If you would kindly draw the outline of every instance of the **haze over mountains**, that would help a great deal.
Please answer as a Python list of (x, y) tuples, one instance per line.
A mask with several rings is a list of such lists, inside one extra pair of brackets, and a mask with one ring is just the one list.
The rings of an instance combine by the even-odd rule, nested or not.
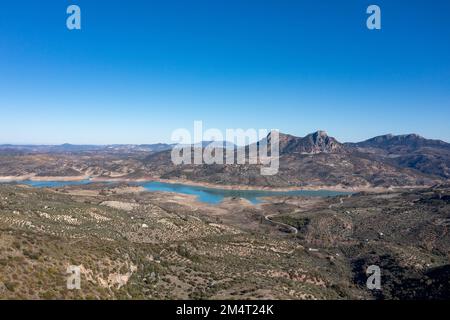
[(125, 152), (130, 151), (139, 151), (154, 152), (166, 150), (172, 148), (172, 145), (163, 143), (151, 144), (123, 144), (101, 145), (80, 145), (66, 143), (59, 145), (20, 145), (6, 144), (0, 145), (0, 152), (7, 153), (5, 152), (11, 151), (27, 153), (71, 153), (101, 151), (121, 151)]
[[(426, 139), (415, 134), (405, 135), (383, 135), (359, 143), (341, 143), (322, 130), (301, 137), (280, 133), (280, 163), (279, 174), (272, 176), (261, 176), (260, 171), (261, 165), (235, 164), (194, 165), (192, 164), (174, 165), (171, 160), (171, 150), (173, 145), (165, 144), (93, 146), (64, 144), (57, 146), (24, 146), (4, 145), (0, 146), (0, 158), (3, 168), (0, 172), (1, 176), (10, 176), (31, 174), (53, 176), (61, 175), (132, 179), (155, 178), (192, 181), (224, 185), (240, 185), (264, 187), (311, 187), (335, 186), (347, 188), (354, 187), (380, 187), (423, 186), (432, 185), (450, 179), (450, 144), (443, 141)], [(213, 142), (216, 147), (235, 148), (231, 143)], [(46, 163), (39, 162), (35, 155), (47, 155)], [(261, 140), (258, 144), (266, 144), (270, 139), (270, 133), (267, 138)], [(193, 148), (204, 148), (208, 143), (193, 145)]]

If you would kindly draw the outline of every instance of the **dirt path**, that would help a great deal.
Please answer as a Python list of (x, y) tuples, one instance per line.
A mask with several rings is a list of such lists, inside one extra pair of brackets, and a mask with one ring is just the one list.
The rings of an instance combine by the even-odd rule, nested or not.
[[(298, 229), (290, 225), (280, 222), (272, 220), (272, 218), (278, 215), (279, 214), (269, 214), (271, 215), (264, 216), (265, 220), (277, 225), (280, 226), (284, 227), (292, 231), (291, 233), (295, 234), (294, 235), (298, 234)], [(330, 209), (335, 206), (342, 205), (344, 202), (344, 198), (340, 197), (342, 198), (339, 198), (339, 203), (331, 204), (329, 206)]]
[(292, 231), (292, 232), (294, 235), (298, 234), (298, 229), (292, 226), (281, 222), (275, 221), (271, 219), (273, 217), (278, 215), (276, 214), (272, 214), (270, 215), (264, 216), (265, 220), (269, 221), (274, 224), (287, 228)]

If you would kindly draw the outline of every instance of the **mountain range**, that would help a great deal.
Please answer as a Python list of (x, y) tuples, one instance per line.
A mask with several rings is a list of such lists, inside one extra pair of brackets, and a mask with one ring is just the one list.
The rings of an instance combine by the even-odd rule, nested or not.
[[(389, 135), (381, 136), (357, 143), (341, 143), (323, 131), (318, 131), (302, 137), (279, 133), (280, 166), (279, 173), (274, 176), (262, 176), (259, 172), (260, 165), (183, 165), (175, 166), (171, 164), (169, 150), (151, 154), (143, 160), (147, 169), (158, 174), (161, 178), (170, 179), (182, 179), (207, 182), (217, 184), (228, 184), (277, 187), (304, 186), (378, 187), (430, 185), (449, 178), (450, 158), (450, 144), (437, 140), (429, 140), (414, 134), (397, 136)], [(257, 144), (267, 144), (270, 139), (270, 134), (264, 139)]]
[(440, 177), (446, 179), (450, 178), (450, 144), (440, 140), (435, 140), (427, 139), (415, 134), (401, 135), (395, 136), (390, 134), (376, 137), (359, 143), (348, 143), (347, 146), (372, 155), (387, 162), (397, 165), (401, 167), (412, 168), (424, 173)]
[[(0, 145), (0, 176), (21, 176), (33, 174), (40, 176), (87, 176), (105, 178), (139, 179), (154, 178), (191, 181), (221, 185), (231, 185), (265, 187), (336, 187), (351, 188), (428, 186), (447, 181), (450, 177), (450, 144), (443, 141), (426, 139), (415, 134), (401, 135), (384, 135), (356, 143), (342, 143), (324, 131), (318, 131), (302, 137), (279, 133), (280, 166), (278, 174), (271, 176), (260, 175), (261, 164), (232, 164), (196, 165), (192, 164), (174, 165), (171, 159), (173, 144), (117, 145), (95, 146), (65, 144), (56, 146), (14, 145)], [(214, 146), (235, 149), (244, 148), (248, 151), (251, 146), (239, 147), (227, 142), (212, 142)], [(270, 144), (271, 133), (265, 138), (259, 141), (257, 145)], [(190, 147), (204, 149), (210, 142), (204, 142)]]

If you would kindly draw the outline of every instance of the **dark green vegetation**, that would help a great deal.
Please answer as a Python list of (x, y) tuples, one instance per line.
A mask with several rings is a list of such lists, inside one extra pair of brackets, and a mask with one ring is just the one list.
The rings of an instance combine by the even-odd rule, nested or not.
[[(209, 299), (258, 298), (293, 299), (408, 299), (449, 298), (450, 234), (450, 186), (441, 186), (420, 190), (408, 190), (375, 194), (364, 193), (351, 196), (326, 199), (293, 197), (270, 200), (263, 205), (251, 206), (238, 199), (229, 199), (219, 206), (210, 206), (196, 202), (192, 197), (173, 194), (140, 192), (135, 188), (124, 185), (71, 186), (53, 190), (0, 185), (0, 297), (8, 299), (30, 298), (35, 299), (170, 299), (205, 298)], [(370, 291), (365, 286), (365, 268), (372, 263), (382, 268), (382, 291)], [(70, 265), (82, 265), (81, 290), (67, 290), (65, 269)], [(298, 228), (297, 235), (265, 219), (269, 215), (275, 220)]]
[(283, 223), (294, 227), (295, 228), (300, 232), (304, 231), (308, 225), (310, 221), (310, 218), (305, 217), (301, 217), (285, 216), (281, 215), (271, 219), (274, 221), (282, 222)]

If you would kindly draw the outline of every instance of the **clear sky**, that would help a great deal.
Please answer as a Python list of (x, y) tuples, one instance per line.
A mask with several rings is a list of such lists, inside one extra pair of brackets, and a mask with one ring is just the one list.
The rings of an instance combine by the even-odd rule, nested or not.
[[(284, 132), (301, 136), (321, 128), (341, 141), (357, 141), (383, 134), (417, 133), (429, 138), (450, 140), (450, 0), (375, 1), (356, 0), (191, 0), (125, 1), (103, 0), (39, 1), (7, 0), (0, 3), (0, 143), (65, 143), (88, 144), (169, 142), (172, 131), (183, 127), (192, 130), (194, 120), (202, 120), (206, 128), (276, 128)], [(372, 32), (366, 28), (366, 8), (371, 4), (380, 5), (382, 12), (382, 30)], [(66, 7), (71, 4), (79, 5), (82, 12), (82, 30), (70, 31), (66, 28)]]

